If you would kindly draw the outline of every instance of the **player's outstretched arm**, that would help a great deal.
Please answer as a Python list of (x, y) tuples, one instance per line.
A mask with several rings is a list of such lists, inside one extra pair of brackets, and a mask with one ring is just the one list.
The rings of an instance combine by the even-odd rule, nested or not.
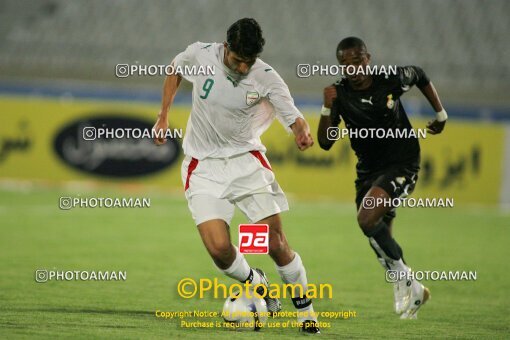
[(298, 117), (293, 124), (290, 125), (290, 127), (295, 136), (295, 140), (297, 147), (298, 145), (299, 150), (303, 151), (312, 146), (314, 142), (310, 132), (310, 128), (307, 122), (302, 118)]
[(420, 88), (420, 90), (427, 99), (435, 111), (436, 113), (436, 118), (432, 121), (428, 122), (427, 127), (427, 132), (434, 135), (441, 133), (445, 126), (447, 118), (447, 114), (442, 105), (440, 99), (436, 90), (431, 81), (428, 84)]
[(320, 147), (325, 150), (329, 150), (331, 148), (335, 141), (328, 138), (328, 129), (333, 126), (332, 121), (330, 114), (333, 102), (337, 96), (337, 92), (335, 86), (332, 85), (325, 88), (323, 93), (324, 97), (323, 110), (322, 108), (321, 117), (319, 122), (318, 133), (318, 139)]
[[(168, 127), (168, 112), (172, 104), (178, 88), (182, 79), (180, 75), (175, 74), (166, 76), (163, 87), (162, 96), (162, 103), (160, 112), (159, 112), (157, 120), (153, 128), (159, 136), (165, 136), (165, 131)], [(162, 137), (163, 138), (155, 138), (154, 142), (157, 146), (166, 143), (166, 138)]]

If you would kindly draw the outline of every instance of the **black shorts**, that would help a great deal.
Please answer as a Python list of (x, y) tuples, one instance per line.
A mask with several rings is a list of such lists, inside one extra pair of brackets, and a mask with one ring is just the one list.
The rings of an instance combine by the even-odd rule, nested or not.
[[(356, 191), (356, 204), (358, 211), (364, 197), (370, 189), (375, 186), (379, 187), (386, 191), (392, 199), (394, 198), (405, 197), (411, 194), (415, 187), (418, 177), (418, 168), (411, 166), (396, 166), (371, 174), (365, 175), (361, 178), (356, 179), (355, 183)], [(383, 219), (387, 223), (393, 219), (396, 215), (395, 208), (386, 213)]]

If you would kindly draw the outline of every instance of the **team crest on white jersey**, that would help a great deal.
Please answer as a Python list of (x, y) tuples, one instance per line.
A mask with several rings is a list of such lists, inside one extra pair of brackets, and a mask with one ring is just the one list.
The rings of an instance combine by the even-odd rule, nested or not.
[(260, 96), (258, 92), (256, 91), (248, 91), (246, 94), (246, 103), (248, 106), (252, 106), (254, 104), (259, 100)]

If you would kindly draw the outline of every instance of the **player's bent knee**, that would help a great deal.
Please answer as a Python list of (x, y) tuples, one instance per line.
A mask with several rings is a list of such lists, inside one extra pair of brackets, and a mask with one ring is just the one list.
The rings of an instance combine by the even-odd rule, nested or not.
[(373, 234), (376, 228), (376, 219), (371, 216), (368, 214), (363, 213), (359, 213), (357, 217), (358, 224), (366, 236), (369, 237), (373, 236)]

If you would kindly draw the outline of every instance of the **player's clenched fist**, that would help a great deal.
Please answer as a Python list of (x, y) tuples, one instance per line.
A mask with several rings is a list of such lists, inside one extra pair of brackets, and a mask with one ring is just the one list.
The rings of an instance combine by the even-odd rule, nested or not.
[(156, 137), (157, 136), (154, 140), (155, 144), (157, 145), (161, 145), (166, 143), (166, 140), (165, 133), (168, 128), (168, 120), (160, 117), (158, 117), (158, 118), (153, 128), (152, 128), (155, 133)]
[(299, 150), (303, 151), (312, 146), (313, 146), (314, 142), (312, 137), (310, 133), (308, 132), (304, 132), (295, 136), (295, 140)]
[(426, 127), (427, 127), (427, 133), (429, 133), (433, 135), (438, 134), (442, 132), (445, 126), (447, 120), (443, 121), (434, 120), (429, 122), (428, 123)]
[(304, 119), (299, 117), (294, 123), (290, 126), (295, 136), (295, 140), (297, 147), (298, 145), (299, 150), (303, 151), (310, 147), (314, 144), (313, 139), (310, 133), (310, 129), (308, 123)]
[(329, 108), (333, 107), (332, 106), (333, 101), (337, 98), (337, 92), (335, 86), (332, 85), (325, 88), (324, 89), (324, 107)]

